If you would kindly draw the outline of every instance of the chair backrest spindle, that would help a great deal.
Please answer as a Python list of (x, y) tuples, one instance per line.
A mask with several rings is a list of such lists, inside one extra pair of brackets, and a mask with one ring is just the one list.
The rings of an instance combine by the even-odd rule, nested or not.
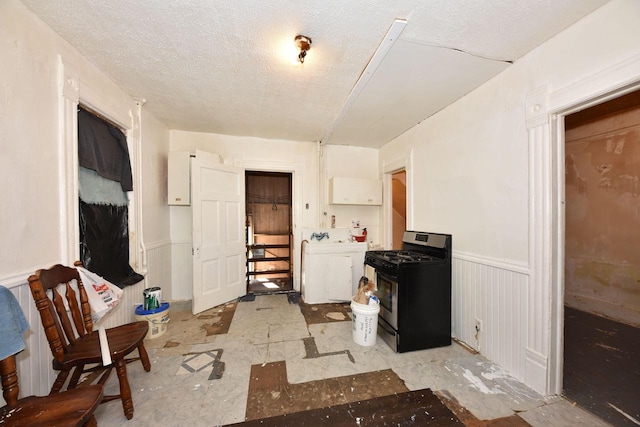
[[(78, 272), (75, 268), (66, 267), (58, 264), (48, 270), (39, 270), (29, 278), (29, 285), (37, 307), (40, 313), (43, 326), (53, 354), (58, 361), (62, 360), (70, 345), (74, 345), (82, 337), (92, 332), (93, 326), (90, 307), (87, 294)], [(77, 293), (71, 285), (74, 279), (77, 285)], [(51, 291), (51, 297), (48, 296), (47, 291)]]
[(101, 385), (93, 385), (61, 393), (55, 393), (41, 397), (32, 396), (18, 400), (19, 390), (15, 353), (0, 361), (0, 374), (3, 393), (6, 405), (0, 408), (0, 426), (51, 426), (55, 425), (64, 426), (97, 426), (93, 413), (102, 400), (103, 394), (103, 389)]
[[(126, 364), (135, 360), (140, 360), (145, 371), (150, 372), (151, 364), (144, 345), (144, 339), (150, 329), (147, 321), (137, 321), (110, 328), (106, 331), (109, 338), (109, 354), (111, 362), (105, 361), (104, 352), (98, 332), (94, 331), (88, 295), (80, 276), (78, 269), (57, 264), (48, 269), (41, 269), (29, 277), (29, 286), (39, 312), (42, 324), (54, 358), (53, 369), (59, 371), (48, 397), (65, 395), (84, 397), (85, 381), (90, 383), (97, 382), (98, 399), (102, 397), (102, 388), (113, 369), (117, 373), (120, 393), (116, 395), (105, 396), (105, 401), (120, 399), (126, 419), (132, 419), (134, 410), (132, 395), (127, 374)], [(93, 282), (92, 275), (88, 274), (89, 280)], [(92, 282), (86, 286), (95, 286)], [(84, 377), (88, 372), (93, 374)], [(66, 388), (67, 392), (59, 393)]]

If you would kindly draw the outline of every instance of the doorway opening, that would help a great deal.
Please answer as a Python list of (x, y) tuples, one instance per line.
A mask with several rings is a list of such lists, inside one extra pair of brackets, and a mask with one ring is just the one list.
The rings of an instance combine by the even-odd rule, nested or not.
[(292, 173), (278, 172), (245, 171), (246, 209), (246, 236), (247, 262), (246, 277), (248, 294), (265, 293), (280, 293), (293, 291), (293, 281), (292, 246), (293, 240), (292, 223)]
[(391, 174), (392, 190), (392, 249), (397, 250), (402, 249), (402, 242), (404, 231), (406, 230), (407, 218), (406, 174), (406, 170), (401, 170)]
[(636, 91), (565, 117), (565, 169), (564, 344), (563, 391), (567, 398), (614, 425), (640, 424), (640, 410), (636, 404), (640, 399), (640, 371), (636, 368), (640, 354), (640, 231), (640, 92)]

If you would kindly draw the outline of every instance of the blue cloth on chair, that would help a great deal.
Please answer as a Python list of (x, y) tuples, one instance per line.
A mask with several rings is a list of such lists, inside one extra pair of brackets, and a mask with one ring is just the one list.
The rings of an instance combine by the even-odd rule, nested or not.
[(0, 361), (25, 349), (24, 334), (29, 327), (21, 308), (12, 292), (6, 288), (0, 285)]

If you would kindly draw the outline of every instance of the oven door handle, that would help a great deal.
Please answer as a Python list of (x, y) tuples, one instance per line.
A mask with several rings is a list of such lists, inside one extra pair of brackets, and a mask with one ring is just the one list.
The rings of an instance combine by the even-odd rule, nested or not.
[(379, 327), (389, 334), (394, 336), (396, 335), (396, 331), (392, 328), (389, 326), (387, 326), (386, 322), (381, 319), (383, 321), (379, 321), (378, 323), (378, 327)]

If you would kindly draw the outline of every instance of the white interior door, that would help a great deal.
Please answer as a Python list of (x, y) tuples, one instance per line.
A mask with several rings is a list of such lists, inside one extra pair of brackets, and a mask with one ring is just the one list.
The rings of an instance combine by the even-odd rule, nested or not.
[(191, 174), (192, 178), (193, 251), (193, 297), (192, 310), (195, 314), (242, 296), (246, 293), (246, 252), (244, 232), (245, 226), (245, 181), (244, 169), (233, 167), (197, 157), (192, 160)]

